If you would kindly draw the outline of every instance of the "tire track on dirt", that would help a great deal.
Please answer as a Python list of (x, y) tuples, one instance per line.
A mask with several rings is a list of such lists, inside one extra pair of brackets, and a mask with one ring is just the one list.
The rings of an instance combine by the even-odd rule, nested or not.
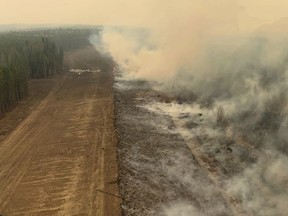
[[(36, 143), (41, 133), (44, 129), (46, 125), (41, 125), (41, 128), (37, 128), (37, 132), (33, 131), (31, 127), (37, 120), (38, 115), (42, 112), (51, 100), (61, 85), (65, 80), (66, 76), (61, 80), (51, 91), (47, 96), (29, 116), (7, 137), (1, 145), (0, 152), (0, 165), (1, 169), (0, 174), (0, 185), (1, 189), (0, 198), (0, 209), (3, 209), (12, 195), (14, 190), (18, 185), (30, 164), (34, 153), (35, 152), (31, 153), (33, 145), (29, 145), (28, 141), (32, 140)], [(15, 161), (10, 159), (14, 157)], [(16, 161), (21, 161), (21, 163), (17, 163)], [(26, 156), (30, 153), (30, 157)]]
[(111, 83), (112, 75), (108, 73), (84, 73), (78, 76), (65, 77), (50, 93), (34, 112), (29, 115), (4, 141), (0, 148), (0, 200), (0, 214), (9, 215), (38, 215), (64, 215), (120, 215), (120, 202), (117, 182), (113, 184), (108, 183), (117, 180), (116, 147), (115, 131), (113, 119), (113, 95)]

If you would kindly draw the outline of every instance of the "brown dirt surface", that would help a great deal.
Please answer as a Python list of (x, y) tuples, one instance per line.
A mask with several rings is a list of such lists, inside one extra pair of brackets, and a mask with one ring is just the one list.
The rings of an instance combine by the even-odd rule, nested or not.
[(51, 89), (55, 86), (58, 80), (58, 76), (57, 78), (51, 79), (46, 79), (30, 80), (29, 83), (29, 96), (22, 101), (21, 101), (9, 112), (2, 118), (0, 118), (0, 143), (5, 139), (7, 135), (13, 131), (17, 126), (20, 123), (30, 114), (49, 93)]
[[(0, 215), (6, 216), (21, 215), (41, 215), (63, 215), (67, 216), (78, 215), (108, 215), (115, 216), (120, 215), (120, 198), (118, 190), (118, 176), (116, 158), (116, 140), (114, 124), (114, 113), (112, 83), (113, 78), (112, 73), (104, 72), (86, 73), (80, 75), (71, 73), (59, 79), (46, 98), (37, 106), (27, 106), (30, 113), (0, 144)], [(10, 115), (8, 114), (2, 121)]]

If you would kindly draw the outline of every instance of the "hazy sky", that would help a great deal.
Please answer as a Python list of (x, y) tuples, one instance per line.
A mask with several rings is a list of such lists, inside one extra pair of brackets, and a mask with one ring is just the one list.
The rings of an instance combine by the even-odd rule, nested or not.
[[(160, 11), (167, 6), (165, 0), (80, 0), (0, 0), (0, 24), (102, 24), (125, 25), (150, 25), (152, 20), (146, 21), (146, 17), (158, 16), (158, 11)], [(288, 0), (227, 0), (227, 2), (233, 2), (239, 5), (241, 12), (238, 16), (239, 18), (239, 26), (242, 28), (253, 28), (261, 24), (274, 22), (286, 16), (287, 16), (288, 6)], [(229, 12), (229, 6), (226, 10), (223, 4), (223, 11)], [(181, 0), (171, 1), (177, 4), (182, 1)]]

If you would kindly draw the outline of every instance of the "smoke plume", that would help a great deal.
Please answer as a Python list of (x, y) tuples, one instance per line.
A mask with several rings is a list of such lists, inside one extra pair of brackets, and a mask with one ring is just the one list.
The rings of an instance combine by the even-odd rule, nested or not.
[[(229, 195), (237, 198), (248, 215), (284, 215), (287, 210), (287, 187), (288, 181), (287, 170), (288, 164), (287, 107), (288, 46), (287, 33), (283, 29), (287, 28), (287, 20), (260, 27), (251, 32), (242, 26), (247, 26), (243, 20), (246, 12), (236, 0), (203, 1), (195, 0), (167, 1), (147, 1), (145, 8), (146, 14), (135, 18), (145, 20), (146, 28), (118, 27), (105, 27), (101, 34), (102, 51), (112, 56), (119, 66), (125, 79), (138, 79), (156, 82), (159, 89), (166, 92), (175, 92), (180, 95), (186, 94), (187, 91), (197, 95), (197, 101), (203, 112), (210, 110), (217, 122), (225, 118), (224, 130), (219, 131), (235, 141), (238, 133), (245, 135), (252, 147), (251, 151), (259, 155), (254, 160), (225, 182), (225, 190)], [(178, 202), (174, 210), (171, 206), (167, 206), (166, 215), (188, 215), (192, 212), (198, 216), (197, 210)], [(206, 131), (215, 131), (211, 122)], [(203, 135), (195, 129), (193, 137), (197, 131), (197, 137)], [(243, 154), (235, 149), (235, 155)], [(245, 20), (251, 20), (248, 16)]]

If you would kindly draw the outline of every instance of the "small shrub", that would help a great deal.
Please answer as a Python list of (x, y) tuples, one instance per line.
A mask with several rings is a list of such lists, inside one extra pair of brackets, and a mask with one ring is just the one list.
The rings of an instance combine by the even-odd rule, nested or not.
[(216, 125), (221, 127), (225, 127), (226, 126), (226, 122), (225, 117), (224, 110), (222, 106), (220, 106), (217, 108), (216, 119)]

